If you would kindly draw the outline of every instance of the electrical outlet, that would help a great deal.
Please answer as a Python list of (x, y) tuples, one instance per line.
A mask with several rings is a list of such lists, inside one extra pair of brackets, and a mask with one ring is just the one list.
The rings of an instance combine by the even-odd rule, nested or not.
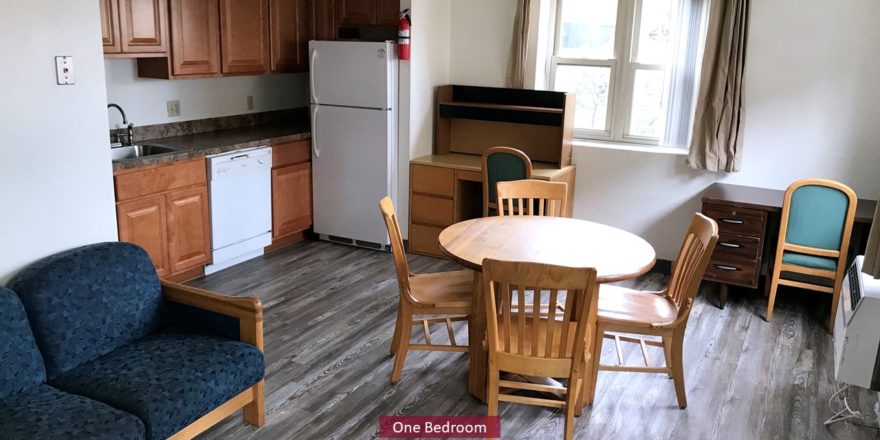
[(254, 96), (249, 96), (251, 95), (247, 96), (247, 110), (254, 110), (255, 105), (254, 102)]
[(71, 85), (75, 84), (75, 79), (73, 63), (73, 56), (55, 56), (57, 85)]
[(171, 101), (167, 101), (167, 113), (169, 117), (176, 117), (181, 115), (180, 103), (179, 100), (175, 100)]

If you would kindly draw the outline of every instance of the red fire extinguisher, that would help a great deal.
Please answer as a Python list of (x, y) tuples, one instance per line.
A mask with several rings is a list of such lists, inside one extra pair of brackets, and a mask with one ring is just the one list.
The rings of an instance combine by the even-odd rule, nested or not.
[(411, 55), (410, 50), (411, 24), (410, 17), (408, 14), (410, 10), (406, 9), (401, 14), (399, 23), (398, 34), (399, 58), (401, 60), (406, 61), (410, 60)]

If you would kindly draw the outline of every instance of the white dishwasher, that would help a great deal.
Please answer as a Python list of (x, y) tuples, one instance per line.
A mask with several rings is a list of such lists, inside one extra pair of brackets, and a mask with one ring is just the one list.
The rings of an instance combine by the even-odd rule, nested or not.
[(272, 243), (271, 180), (272, 150), (268, 146), (209, 156), (207, 160), (211, 213), (213, 262), (204, 269), (207, 275), (256, 257), (263, 255), (263, 248)]

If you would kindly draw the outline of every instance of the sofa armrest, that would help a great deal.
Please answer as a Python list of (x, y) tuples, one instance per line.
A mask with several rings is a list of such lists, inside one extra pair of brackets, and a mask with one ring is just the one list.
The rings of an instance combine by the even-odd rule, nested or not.
[(263, 307), (260, 299), (252, 296), (244, 297), (234, 297), (163, 280), (162, 285), (163, 294), (166, 300), (203, 310), (238, 319), (240, 340), (263, 350)]

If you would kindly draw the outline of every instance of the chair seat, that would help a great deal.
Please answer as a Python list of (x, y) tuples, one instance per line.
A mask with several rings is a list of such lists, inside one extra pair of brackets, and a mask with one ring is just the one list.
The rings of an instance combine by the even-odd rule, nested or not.
[(673, 322), (677, 315), (676, 305), (665, 297), (649, 292), (645, 292), (612, 285), (602, 285), (599, 290), (598, 313), (598, 320), (605, 322), (618, 322), (632, 325), (648, 327), (652, 324), (667, 324)]
[(0, 438), (9, 439), (36, 439), (47, 440), (80, 439), (111, 440), (136, 440), (145, 438), (145, 429), (141, 421), (135, 416), (111, 407), (105, 404), (79, 395), (67, 393), (47, 385), (41, 384), (29, 390), (0, 399)]
[(782, 262), (786, 264), (810, 268), (836, 271), (838, 261), (833, 258), (822, 257), (798, 253), (789, 251), (785, 251), (783, 254)]
[(234, 340), (169, 331), (150, 335), (76, 368), (52, 381), (52, 385), (60, 389), (94, 399), (135, 415), (144, 423), (148, 439), (163, 439), (168, 437), (260, 381), (264, 374), (264, 359), (260, 350), (253, 346)]
[(473, 299), (473, 272), (469, 270), (456, 271), (414, 275), (410, 277), (410, 287), (412, 295), (422, 306), (436, 308), (451, 308), (470, 307)]

